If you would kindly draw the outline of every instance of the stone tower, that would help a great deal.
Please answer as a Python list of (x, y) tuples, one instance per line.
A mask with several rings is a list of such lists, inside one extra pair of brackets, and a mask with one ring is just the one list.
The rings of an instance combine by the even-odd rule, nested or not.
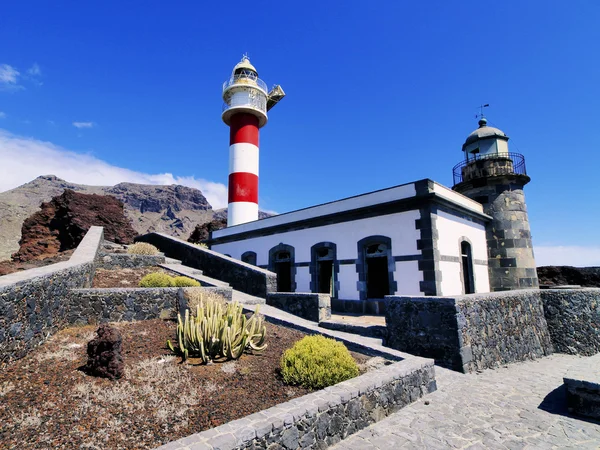
[(508, 152), (508, 136), (499, 129), (488, 126), (486, 118), (482, 117), (479, 121), (479, 128), (468, 136), (463, 146), (464, 160), (454, 167), (454, 190), (482, 204), (485, 212), (493, 218), (486, 228), (486, 234), (488, 249), (488, 266), (491, 291), (500, 291), (533, 288), (539, 287), (526, 205), (523, 187), (531, 180), (526, 171), (524, 155)]

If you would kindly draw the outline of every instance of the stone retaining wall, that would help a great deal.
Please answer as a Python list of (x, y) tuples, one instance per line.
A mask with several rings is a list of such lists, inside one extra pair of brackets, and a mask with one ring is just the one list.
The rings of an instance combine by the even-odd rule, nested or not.
[[(95, 288), (91, 289), (73, 289), (69, 296), (68, 323), (77, 325), (94, 324), (106, 322), (129, 321), (176, 318), (178, 311), (184, 312), (187, 304), (184, 293), (187, 288)], [(231, 300), (232, 294), (231, 289), (204, 287), (192, 289), (201, 289), (207, 292), (214, 292), (225, 297), (227, 300)]]
[(386, 322), (388, 329), (387, 346), (416, 355), (434, 358), (439, 365), (463, 372), (494, 368), (507, 363), (538, 358), (552, 353), (553, 349), (538, 289), (466, 295), (454, 297), (387, 297)]
[(266, 303), (277, 308), (308, 320), (319, 322), (329, 319), (331, 316), (331, 297), (327, 294), (305, 293), (269, 293), (266, 299)]
[(600, 288), (585, 288), (583, 289), (557, 289), (541, 290), (540, 294), (544, 307), (545, 316), (555, 351), (569, 354), (590, 356), (600, 352)]
[(94, 263), (99, 246), (103, 238), (103, 229), (99, 227), (91, 227), (79, 246), (68, 261), (15, 273), (0, 277), (0, 362), (5, 362), (25, 356), (29, 351), (55, 332), (68, 324), (68, 304), (66, 300), (71, 289), (91, 286), (95, 268)]
[(321, 448), (336, 444), (346, 437), (395, 412), (425, 395), (436, 390), (433, 363), (416, 357), (413, 361), (401, 361), (325, 389), (304, 396), (209, 430), (195, 434), (159, 447), (160, 450), (217, 449), (288, 449)]
[(257, 297), (266, 298), (268, 292), (277, 292), (277, 285), (276, 274), (269, 271), (207, 249), (161, 233), (150, 233), (145, 235), (137, 237), (136, 241), (148, 242), (159, 248), (166, 256), (181, 260), (183, 264), (201, 270), (204, 275), (226, 282), (234, 289)]
[(154, 266), (165, 263), (165, 257), (161, 255), (144, 255), (115, 253), (109, 253), (101, 252), (96, 259), (96, 267), (104, 269), (131, 268), (138, 268)]

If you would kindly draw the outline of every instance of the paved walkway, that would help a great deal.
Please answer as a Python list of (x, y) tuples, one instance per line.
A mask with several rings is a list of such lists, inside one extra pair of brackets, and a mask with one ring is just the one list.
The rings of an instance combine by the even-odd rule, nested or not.
[(485, 371), (479, 374), (464, 375), (436, 367), (437, 391), (381, 421), (344, 440), (332, 448), (337, 450), (406, 449), (446, 449), (450, 448), (489, 449), (600, 449), (600, 425), (567, 416), (562, 378), (569, 368), (581, 358), (557, 354), (537, 361), (509, 365), (505, 368)]

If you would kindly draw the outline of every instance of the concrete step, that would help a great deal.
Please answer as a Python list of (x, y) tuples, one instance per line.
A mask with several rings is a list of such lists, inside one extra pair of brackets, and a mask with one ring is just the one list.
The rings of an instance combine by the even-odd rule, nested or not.
[(232, 288), (228, 283), (203, 275), (201, 270), (195, 269), (185, 265), (181, 264), (172, 264), (166, 263), (159, 266), (184, 276), (186, 276), (196, 280), (203, 286), (213, 287), (228, 288)]
[[(173, 258), (165, 257), (165, 263), (170, 264), (182, 264), (182, 261)], [(203, 271), (198, 271), (201, 272)]]
[(266, 300), (263, 298), (250, 295), (241, 291), (233, 290), (232, 296), (232, 300), (240, 303), (244, 305), (262, 305), (266, 304)]

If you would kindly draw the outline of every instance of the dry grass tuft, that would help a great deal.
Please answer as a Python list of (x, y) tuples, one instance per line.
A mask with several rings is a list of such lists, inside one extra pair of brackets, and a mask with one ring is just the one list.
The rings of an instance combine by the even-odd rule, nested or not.
[(220, 303), (224, 306), (228, 301), (225, 297), (221, 295), (211, 291), (207, 291), (202, 288), (184, 288), (184, 295), (188, 303), (188, 307), (193, 315), (195, 314), (196, 308), (201, 302), (205, 304), (209, 302), (215, 302)]
[(127, 253), (131, 254), (144, 255), (156, 255), (159, 253), (159, 249), (151, 244), (143, 242), (139, 242), (128, 246)]

